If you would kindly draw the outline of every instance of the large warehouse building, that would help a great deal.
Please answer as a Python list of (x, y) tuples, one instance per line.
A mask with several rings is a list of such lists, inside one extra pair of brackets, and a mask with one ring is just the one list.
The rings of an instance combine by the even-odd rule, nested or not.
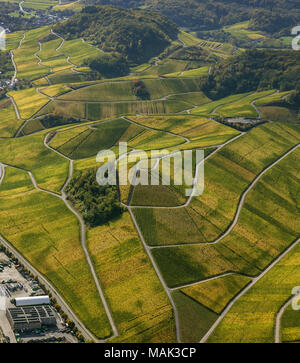
[(34, 297), (29, 297), (15, 298), (15, 302), (16, 306), (26, 306), (37, 305), (41, 305), (50, 304), (50, 301), (49, 296), (32, 296)]
[(56, 319), (53, 311), (51, 307), (47, 305), (43, 306), (36, 306), (13, 308), (8, 308), (6, 311), (6, 315), (8, 319), (13, 330), (23, 331), (28, 330), (41, 329), (42, 325), (51, 326), (56, 326)]

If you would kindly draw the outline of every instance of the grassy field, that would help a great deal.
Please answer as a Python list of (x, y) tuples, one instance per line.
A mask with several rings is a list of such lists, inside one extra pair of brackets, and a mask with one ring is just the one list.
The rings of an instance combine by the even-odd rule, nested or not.
[[(234, 304), (233, 308), (229, 312), (210, 338), (208, 342), (225, 342), (270, 343), (274, 342), (274, 331), (276, 315), (283, 304), (291, 297), (292, 289), (299, 284), (300, 275), (299, 266), (300, 249), (299, 245), (283, 259), (252, 288)], [(296, 320), (291, 321), (288, 312), (283, 321), (283, 339), (291, 341), (299, 338), (299, 325), (295, 326)]]
[(300, 316), (299, 311), (294, 311), (290, 305), (285, 312), (284, 312), (281, 323), (281, 338), (283, 342), (299, 342), (300, 340)]
[(131, 70), (134, 72), (140, 77), (149, 76), (153, 76), (153, 77), (157, 76), (166, 75), (171, 73), (175, 73), (179, 72), (180, 73), (184, 71), (188, 65), (188, 62), (183, 60), (165, 59), (167, 60), (160, 61), (156, 64), (149, 64), (143, 65), (133, 69)]
[(217, 114), (224, 117), (238, 117), (253, 118), (257, 118), (258, 114), (254, 107), (250, 103), (261, 98), (264, 98), (271, 95), (276, 91), (272, 90), (270, 91), (266, 91), (254, 93), (239, 100), (226, 105), (217, 109), (216, 114)]
[(29, 0), (24, 2), (23, 7), (26, 11), (26, 9), (41, 10), (46, 10), (58, 4), (58, 0)]
[(49, 102), (48, 98), (38, 93), (35, 88), (23, 89), (25, 90), (15, 91), (9, 92), (9, 94), (14, 100), (18, 108), (21, 118), (26, 119), (30, 118), (34, 115), (44, 106)]
[(6, 99), (5, 99), (1, 101), (0, 102), (0, 137), (13, 137), (21, 125), (22, 125), (23, 121), (18, 120), (13, 106), (10, 100)]
[(198, 343), (205, 334), (216, 320), (218, 315), (214, 313), (179, 291), (173, 291), (172, 294), (178, 313), (179, 317), (179, 321), (180, 335), (182, 343)]
[(214, 110), (225, 105), (229, 105), (229, 107), (232, 103), (237, 102), (251, 94), (249, 93), (244, 93), (246, 94), (242, 94), (232, 95), (227, 97), (216, 101), (213, 101), (197, 108), (191, 110), (191, 114), (200, 115), (207, 115), (212, 114)]
[(122, 119), (115, 120), (94, 125), (92, 129), (86, 126), (79, 127), (59, 133), (55, 136), (50, 145), (62, 153), (74, 159), (86, 158), (97, 154), (99, 151), (109, 149), (120, 140), (122, 136), (130, 126), (129, 122)]
[(60, 46), (62, 40), (59, 38), (46, 42), (42, 43), (42, 49), (40, 53), (39, 52), (39, 56), (42, 60), (42, 65), (46, 66), (54, 72), (57, 72), (71, 68), (72, 66), (71, 64), (67, 62), (66, 57), (55, 50)]
[[(296, 165), (300, 156), (298, 150), (268, 172), (249, 194), (239, 219), (238, 223), (230, 234), (217, 244), (213, 245), (178, 247), (159, 249), (153, 251), (155, 257), (166, 280), (170, 286), (177, 286), (228, 272), (234, 271), (250, 275), (256, 275), (261, 271), (290, 244), (299, 236), (300, 229), (299, 220), (299, 186), (298, 179), (300, 173), (290, 166)], [(198, 242), (203, 241), (203, 224), (198, 214), (197, 222), (202, 235), (195, 229), (191, 230), (187, 222), (182, 222), (183, 217), (169, 211), (160, 211), (157, 217), (153, 218), (154, 213), (150, 211), (144, 211), (138, 210), (137, 219), (148, 243), (158, 244), (162, 237), (161, 244), (174, 243), (194, 242), (198, 235)], [(172, 229), (173, 235), (179, 236), (176, 238), (168, 237), (166, 221), (179, 228)], [(148, 220), (147, 229), (143, 221), (145, 216)], [(217, 224), (218, 220), (210, 218), (211, 223)], [(263, 205), (260, 201), (263, 197), (265, 201)], [(199, 199), (204, 203), (203, 196)], [(206, 214), (205, 221), (210, 217)], [(184, 235), (183, 225), (186, 226)]]
[(76, 65), (78, 66), (82, 66), (85, 59), (89, 58), (93, 58), (98, 56), (104, 53), (100, 50), (79, 39), (75, 39), (73, 40), (69, 40), (64, 42), (63, 46), (60, 49), (60, 51), (68, 56), (70, 56), (70, 61)]
[(297, 110), (290, 109), (285, 107), (271, 106), (263, 106), (259, 108), (263, 119), (271, 121), (275, 121), (287, 123), (300, 123), (300, 118)]
[(104, 226), (93, 229), (88, 232), (88, 246), (98, 275), (101, 282), (119, 332), (120, 336), (112, 342), (129, 342), (133, 343), (148, 342), (176, 342), (174, 318), (171, 305), (139, 240), (128, 213), (126, 213), (119, 219), (111, 222)]
[(182, 292), (186, 295), (197, 301), (211, 310), (218, 314), (221, 313), (232, 298), (243, 288), (252, 280), (245, 276), (232, 274), (227, 276), (222, 277), (209, 281), (194, 285), (181, 289)]
[(86, 117), (86, 106), (84, 103), (72, 102), (54, 101), (50, 101), (38, 114), (39, 116), (51, 113), (64, 116), (67, 117), (71, 117), (81, 119), (85, 119)]
[(247, 39), (254, 40), (252, 41), (259, 40), (260, 40), (266, 37), (265, 36), (257, 32), (249, 30), (248, 28), (249, 24), (249, 20), (244, 22), (238, 23), (231, 26), (228, 26), (224, 27), (224, 31), (228, 32), (236, 38), (240, 40)]
[(168, 101), (138, 101), (134, 102), (104, 103), (87, 103), (87, 118), (90, 120), (97, 120), (111, 118), (124, 115), (134, 115), (138, 114), (149, 115), (155, 115), (173, 113), (178, 113), (183, 111), (191, 107), (190, 105), (183, 101), (177, 102), (179, 101), (166, 100)]
[(224, 143), (233, 137), (239, 134), (239, 132), (233, 129), (206, 118), (202, 117), (183, 115), (185, 116), (177, 116), (157, 116), (153, 117), (149, 116), (129, 116), (130, 119), (141, 125), (154, 128), (159, 130), (171, 132), (177, 135), (188, 138), (191, 142), (185, 145), (183, 147), (189, 149), (211, 146)]
[(9, 165), (17, 166), (24, 169), (31, 171), (35, 177), (39, 187), (50, 190), (54, 192), (59, 193), (63, 185), (67, 178), (69, 165), (67, 161), (52, 151), (46, 148), (43, 143), (46, 132), (41, 132), (41, 133), (20, 138), (1, 140), (0, 147), (0, 161)]
[(21, 47), (13, 52), (14, 54), (14, 59), (17, 66), (17, 78), (22, 79), (26, 79), (33, 80), (41, 77), (49, 73), (50, 68), (42, 65), (38, 65), (39, 59), (34, 55), (40, 51), (38, 40), (49, 33), (49, 27), (42, 27), (26, 32), (26, 36), (22, 43)]
[(183, 31), (180, 31), (178, 38), (181, 41), (186, 45), (189, 46), (193, 46), (197, 45), (201, 42), (200, 39), (199, 39), (191, 34)]
[[(133, 101), (138, 100), (133, 91), (133, 83), (130, 81), (124, 81), (120, 82), (105, 82), (87, 87), (81, 88), (61, 97), (61, 99), (67, 100), (104, 102), (113, 101)], [(169, 95), (190, 92), (198, 92), (200, 87), (197, 83), (198, 79), (148, 79), (146, 80), (142, 80), (149, 93), (150, 99), (159, 100)]]
[(26, 259), (36, 267), (55, 287), (71, 306), (74, 311), (87, 327), (99, 338), (104, 338), (111, 334), (109, 323), (84, 256), (79, 239), (79, 231), (77, 219), (68, 209), (60, 199), (34, 189), (28, 175), (23, 171), (7, 168), (5, 178), (0, 190), (0, 212), (1, 233), (8, 241), (24, 255)]
[(10, 33), (6, 34), (6, 47), (7, 51), (16, 50), (14, 49), (18, 48), (20, 41), (23, 37), (24, 36), (24, 32), (22, 31), (17, 31), (19, 32)]
[(39, 88), (40, 91), (50, 97), (56, 97), (60, 95), (68, 92), (72, 90), (68, 87), (64, 85), (60, 84), (56, 85), (54, 85), (46, 87)]

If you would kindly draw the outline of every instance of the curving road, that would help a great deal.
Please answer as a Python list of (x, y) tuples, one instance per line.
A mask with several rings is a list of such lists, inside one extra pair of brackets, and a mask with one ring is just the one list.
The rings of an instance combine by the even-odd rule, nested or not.
[(282, 317), (287, 308), (290, 306), (294, 299), (300, 298), (300, 294), (296, 295), (293, 295), (281, 308), (276, 317), (275, 328), (275, 343), (281, 343), (281, 323)]

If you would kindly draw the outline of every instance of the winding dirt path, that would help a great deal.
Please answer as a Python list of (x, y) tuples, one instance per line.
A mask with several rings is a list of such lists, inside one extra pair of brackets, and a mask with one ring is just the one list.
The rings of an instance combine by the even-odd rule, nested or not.
[(294, 299), (300, 298), (300, 293), (297, 295), (293, 295), (281, 308), (278, 313), (276, 317), (275, 326), (275, 343), (281, 343), (281, 325), (282, 317), (286, 310), (292, 303)]
[[(278, 159), (266, 168), (260, 173), (257, 176), (241, 196), (237, 209), (234, 219), (231, 224), (225, 232), (219, 237), (215, 240), (211, 242), (199, 243), (176, 244), (161, 246), (151, 246), (152, 249), (156, 248), (164, 248), (190, 246), (200, 246), (217, 244), (218, 243), (231, 233), (234, 228), (237, 224), (239, 220), (246, 198), (249, 193), (266, 173), (300, 147), (300, 144), (298, 144), (284, 154)], [(186, 205), (175, 207), (170, 208), (176, 209), (185, 207), (190, 204), (191, 198), (184, 204)], [(169, 209), (169, 207), (154, 207), (154, 209), (159, 208)], [(146, 208), (153, 208), (153, 206), (147, 206)], [(210, 156), (218, 151), (216, 151), (208, 156)], [(143, 208), (145, 207), (137, 207), (139, 208)]]
[[(40, 281), (42, 281), (48, 289), (59, 304), (67, 314), (76, 324), (80, 329), (85, 338), (89, 340), (90, 339), (97, 341), (97, 338), (90, 332), (76, 315), (68, 304), (60, 294), (56, 290), (48, 280), (32, 265), (25, 258), (17, 249), (0, 234), (0, 242), (14, 254), (22, 263), (25, 267), (39, 277)], [(0, 170), (1, 174), (0, 179), (0, 186), (4, 179), (5, 175), (5, 168), (7, 165), (0, 163)], [(8, 166), (8, 167), (16, 168), (12, 166)]]
[[(63, 157), (69, 161), (69, 174), (67, 179), (61, 191), (61, 196), (55, 195), (62, 199), (68, 208), (77, 218), (79, 222), (80, 228), (81, 245), (85, 254), (86, 259), (94, 280), (103, 305), (111, 326), (114, 335), (110, 338), (119, 336), (118, 331), (113, 319), (111, 312), (102, 289), (94, 267), (89, 254), (86, 243), (86, 233), (84, 220), (80, 214), (73, 206), (68, 200), (65, 191), (68, 185), (72, 178), (73, 174), (73, 160), (66, 156), (62, 154), (48, 145), (47, 141), (49, 138), (50, 132), (44, 137), (44, 143), (45, 147)], [(40, 189), (36, 184), (34, 180), (33, 181), (35, 188)]]
[(220, 316), (201, 340), (200, 343), (205, 343), (219, 325), (222, 321), (226, 315), (237, 301), (239, 299), (244, 295), (273, 268), (276, 265), (290, 252), (300, 243), (300, 238), (299, 238), (275, 259), (258, 277), (254, 278), (252, 282), (237, 295), (230, 303), (222, 313)]

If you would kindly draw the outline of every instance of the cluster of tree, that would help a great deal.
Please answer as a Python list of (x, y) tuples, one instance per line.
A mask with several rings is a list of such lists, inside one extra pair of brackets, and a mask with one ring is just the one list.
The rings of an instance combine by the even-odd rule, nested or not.
[(95, 227), (106, 223), (113, 219), (118, 217), (122, 214), (124, 210), (118, 201), (118, 192), (116, 187), (111, 185), (101, 186), (97, 183), (96, 176), (97, 169), (93, 168), (88, 170), (81, 172), (74, 176), (67, 188), (67, 192), (68, 198), (82, 215), (86, 224), (91, 227)]
[(10, 55), (8, 52), (2, 51), (0, 49), (0, 79), (7, 78), (8, 78), (8, 74), (9, 74), (14, 71), (14, 68), (11, 59)]
[(58, 114), (55, 111), (51, 114), (43, 116), (40, 120), (41, 124), (46, 128), (50, 128), (68, 124), (71, 124), (80, 122), (80, 120), (76, 119), (77, 118), (63, 116)]
[(291, 30), (293, 26), (299, 25), (300, 19), (300, 11), (293, 12), (287, 11), (283, 8), (281, 12), (276, 12), (265, 10), (259, 9), (254, 12), (250, 20), (249, 27), (247, 27), (251, 30), (256, 30), (265, 32), (275, 37), (287, 36), (291, 34)]
[(121, 54), (131, 63), (139, 63), (147, 61), (151, 58), (159, 54), (170, 44), (172, 40), (177, 38), (178, 26), (163, 15), (155, 12), (136, 9), (125, 9), (108, 6), (86, 6), (82, 11), (65, 21), (55, 25), (54, 30), (67, 39), (73, 39), (82, 37), (88, 40), (106, 52), (117, 52)]
[(287, 98), (285, 100), (287, 104), (295, 107), (299, 109), (300, 107), (300, 82), (298, 82), (298, 83), (295, 90), (289, 94)]
[[(151, 10), (155, 10), (160, 12), (167, 16), (180, 26), (196, 30), (205, 30), (222, 28), (222, 26), (236, 23), (256, 17), (256, 11), (262, 8), (262, 12), (267, 11), (272, 12), (274, 16), (280, 15), (284, 10), (286, 18), (289, 18), (297, 13), (299, 18), (300, 5), (298, 0), (163, 0), (165, 1), (157, 0), (82, 0), (87, 3), (93, 3), (126, 7), (145, 7)], [(285, 21), (283, 20), (283, 24), (278, 23), (276, 33), (281, 26), (285, 26)], [(254, 26), (254, 20), (251, 25)]]
[(126, 58), (120, 54), (115, 52), (116, 53), (106, 53), (96, 58), (86, 60), (85, 65), (89, 66), (92, 70), (96, 72), (100, 75), (106, 78), (110, 78), (124, 76), (129, 73), (129, 66), (128, 62)]
[(203, 83), (203, 90), (207, 95), (213, 99), (225, 97), (231, 94), (248, 92), (265, 89), (278, 89), (282, 91), (296, 89), (300, 82), (300, 56), (299, 52), (292, 51), (280, 51), (282, 52), (267, 50), (250, 50), (237, 57), (229, 59), (214, 66), (210, 74)]
[(132, 87), (134, 95), (138, 98), (142, 100), (148, 100), (150, 99), (150, 95), (149, 92), (144, 83), (142, 80), (136, 80), (132, 82)]

